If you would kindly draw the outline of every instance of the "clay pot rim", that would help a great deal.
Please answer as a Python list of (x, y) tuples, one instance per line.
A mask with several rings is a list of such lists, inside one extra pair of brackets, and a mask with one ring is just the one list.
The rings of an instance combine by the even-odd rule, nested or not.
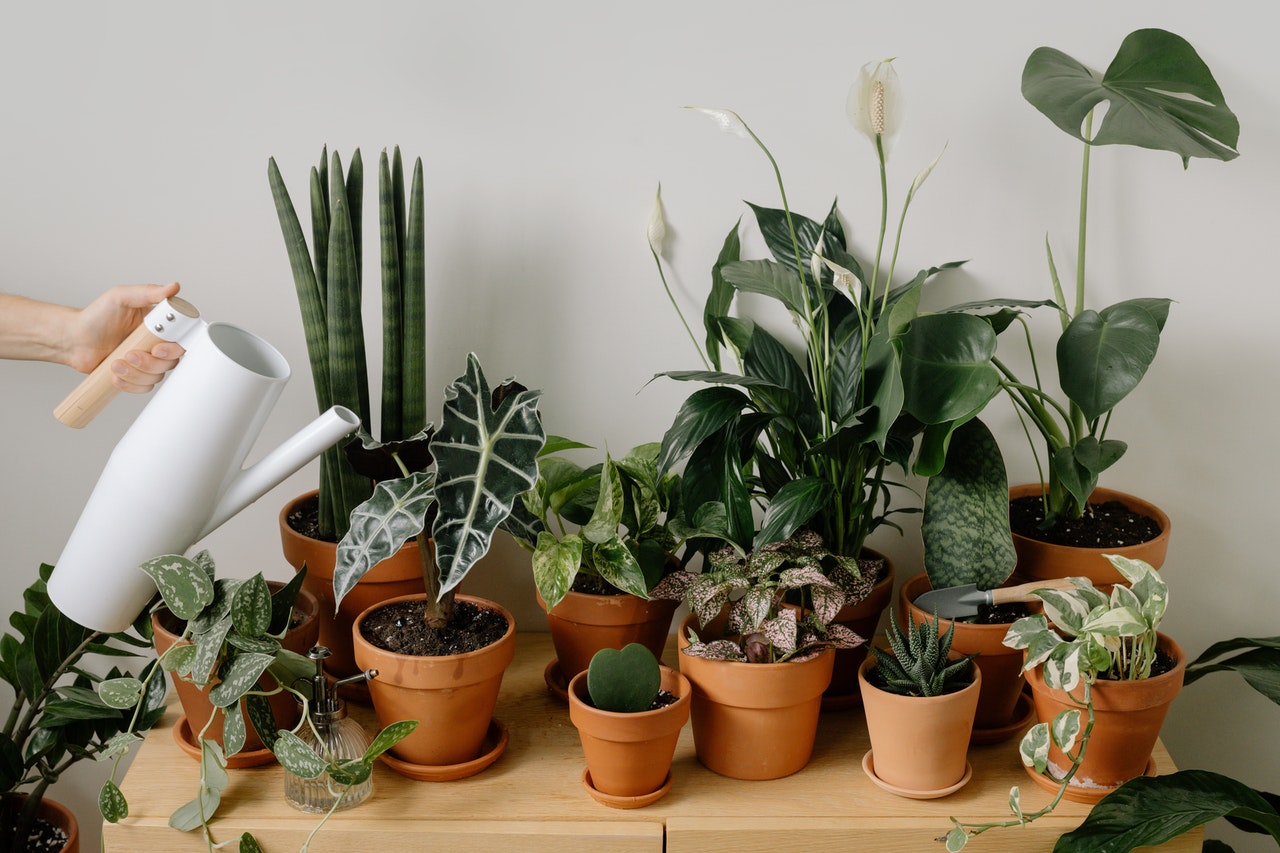
[[(867, 673), (874, 667), (877, 659), (873, 654), (869, 654), (860, 666), (858, 672), (859, 684), (868, 687), (885, 696), (892, 697), (914, 703), (924, 703), (943, 704), (970, 693), (980, 691), (982, 678), (981, 671), (972, 658), (969, 662), (969, 669), (973, 676), (970, 683), (963, 689), (933, 697), (911, 696), (895, 693), (878, 687), (867, 677)], [(960, 654), (954, 651), (949, 653), (948, 658), (954, 660), (960, 658)]]
[(364, 620), (375, 610), (405, 601), (426, 601), (427, 595), (422, 593), (395, 597), (380, 601), (360, 612), (353, 621), (353, 644), (365, 647), (367, 651), (398, 661), (418, 661), (445, 662), (462, 661), (470, 658), (482, 656), (496, 647), (513, 640), (516, 632), (515, 619), (507, 609), (497, 602), (490, 599), (462, 594), (457, 594), (455, 600), (468, 602), (484, 609), (497, 610), (508, 622), (508, 629), (499, 639), (481, 648), (468, 652), (437, 656), (404, 654), (383, 649), (369, 642), (363, 635), (361, 627)]
[[(1178, 643), (1170, 636), (1162, 632), (1157, 632), (1157, 646), (1175, 659), (1174, 667), (1165, 673), (1145, 679), (1135, 680), (1115, 680), (1099, 679), (1093, 683), (1092, 696), (1095, 711), (1118, 711), (1122, 713), (1159, 705), (1172, 700), (1182, 688), (1187, 660), (1186, 654)], [(1023, 674), (1034, 692), (1042, 692), (1057, 699), (1068, 695), (1065, 691), (1049, 687), (1043, 680), (1043, 665), (1039, 665)], [(1135, 691), (1150, 691), (1160, 697), (1143, 706), (1132, 706), (1117, 698)], [(1078, 701), (1082, 686), (1078, 686), (1070, 695), (1072, 699)], [(1122, 704), (1116, 708), (1117, 700)]]
[[(562, 600), (553, 608), (548, 608), (544, 599), (535, 585), (535, 597), (542, 610), (546, 613), (567, 621), (593, 625), (598, 624), (612, 625), (617, 624), (614, 619), (603, 623), (584, 622), (580, 619), (571, 617), (578, 615), (560, 611), (563, 606), (566, 611), (584, 611), (591, 612), (607, 608), (611, 612), (625, 608), (633, 608), (640, 617), (651, 609), (669, 609), (672, 613), (681, 603), (670, 599), (646, 599), (631, 593), (609, 594), (584, 593), (571, 590), (567, 592)], [(639, 617), (638, 621), (646, 621)]]
[[(1154, 519), (1161, 528), (1161, 534), (1151, 539), (1134, 545), (1112, 548), (1087, 548), (1080, 546), (1060, 545), (1013, 533), (1014, 539), (1034, 543), (1042, 547), (1085, 551), (1094, 550), (1126, 556), (1143, 549), (1148, 549), (1163, 541), (1167, 541), (1171, 534), (1171, 519), (1160, 507), (1140, 497), (1128, 493), (1102, 486), (1097, 486), (1090, 496), (1088, 502), (1097, 503), (1113, 500), (1119, 501), (1129, 508)], [(1042, 493), (1045, 484), (1028, 483), (1009, 487), (1010, 500)]]
[(578, 695), (578, 691), (586, 692), (585, 684), (588, 672), (584, 670), (576, 675), (568, 684), (568, 693), (571, 715), (575, 712), (584, 713), (604, 719), (610, 719), (644, 721), (675, 713), (689, 705), (692, 697), (692, 684), (686, 676), (678, 670), (660, 664), (659, 668), (663, 677), (664, 687), (667, 682), (680, 690), (668, 690), (676, 696), (676, 701), (660, 708), (641, 712), (618, 712), (601, 709), (587, 703)]

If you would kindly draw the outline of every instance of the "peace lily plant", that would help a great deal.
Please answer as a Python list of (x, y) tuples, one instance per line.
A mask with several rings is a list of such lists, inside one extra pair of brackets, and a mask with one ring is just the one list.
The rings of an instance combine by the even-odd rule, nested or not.
[[(771, 258), (742, 259), (738, 224), (728, 232), (712, 271), (711, 289), (703, 310), (704, 341), (691, 335), (704, 369), (659, 374), (673, 379), (710, 384), (690, 394), (663, 439), (658, 471), (684, 463), (683, 488), (686, 507), (712, 500), (724, 503), (729, 537), (743, 551), (758, 551), (806, 529), (815, 532), (835, 557), (858, 557), (869, 534), (897, 513), (914, 510), (893, 506), (894, 468), (929, 476), (941, 470), (953, 430), (976, 416), (998, 389), (1000, 377), (991, 361), (997, 341), (988, 321), (963, 312), (922, 313), (918, 308), (925, 282), (954, 263), (921, 270), (907, 281), (894, 281), (907, 211), (937, 161), (920, 170), (907, 190), (891, 241), (886, 143), (901, 119), (896, 76), (889, 61), (868, 65), (850, 97), (851, 117), (875, 147), (881, 190), (878, 234), (870, 261), (857, 257), (834, 204), (821, 221), (792, 212), (778, 165), (764, 143), (734, 111), (700, 109), (726, 131), (753, 142), (769, 160), (779, 190), (781, 208), (749, 205)], [(786, 342), (743, 313), (738, 295), (760, 295), (780, 304), (798, 329), (804, 356), (794, 357)], [(666, 292), (689, 329), (666, 280), (661, 239), (666, 229), (658, 198), (648, 231), (651, 250)], [(1007, 523), (1007, 497), (985, 505), (992, 524)], [(752, 510), (764, 510), (758, 527)]]

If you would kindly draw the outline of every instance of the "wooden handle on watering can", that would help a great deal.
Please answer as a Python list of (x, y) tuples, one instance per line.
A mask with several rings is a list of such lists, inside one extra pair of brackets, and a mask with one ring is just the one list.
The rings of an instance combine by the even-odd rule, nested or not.
[[(132, 350), (149, 351), (161, 342), (174, 339), (159, 336), (156, 331), (164, 334), (166, 326), (162, 319), (158, 324), (149, 313), (147, 318), (99, 364), (86, 377), (54, 410), (55, 419), (72, 428), (82, 428), (92, 421), (120, 391), (112, 383), (111, 365), (114, 361), (123, 357)], [(171, 297), (160, 305), (165, 305), (188, 318), (199, 318), (199, 311), (188, 302), (177, 297)]]
[(1040, 589), (1069, 590), (1075, 588), (1068, 578), (1060, 578), (1047, 580), (1031, 582), (1012, 587), (992, 589), (992, 605), (1035, 600), (1034, 591)]

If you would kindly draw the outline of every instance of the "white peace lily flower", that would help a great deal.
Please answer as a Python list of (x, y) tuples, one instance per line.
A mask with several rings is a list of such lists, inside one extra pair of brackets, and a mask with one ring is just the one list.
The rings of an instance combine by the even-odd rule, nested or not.
[(734, 111), (723, 109), (691, 106), (686, 108), (698, 111), (711, 118), (721, 130), (735, 135), (743, 139), (750, 139), (750, 135), (743, 120)]
[(652, 251), (659, 257), (663, 256), (663, 251), (666, 232), (666, 228), (661, 201), (661, 190), (659, 183), (647, 227), (647, 238)]
[(886, 151), (900, 129), (903, 112), (903, 99), (897, 74), (890, 59), (869, 63), (863, 66), (850, 90), (847, 102), (847, 113), (852, 124), (869, 138), (874, 145), (877, 136), (882, 137)]
[(849, 297), (856, 307), (861, 307), (861, 291), (860, 284), (851, 271), (823, 257), (823, 262), (833, 273), (834, 285), (845, 292)]

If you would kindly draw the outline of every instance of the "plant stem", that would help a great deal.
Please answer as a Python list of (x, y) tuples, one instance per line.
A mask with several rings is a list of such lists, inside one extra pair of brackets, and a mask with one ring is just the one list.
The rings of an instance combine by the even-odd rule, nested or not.
[(675, 299), (667, 281), (660, 258), (651, 246), (651, 252), (658, 270), (663, 287), (684, 328), (695, 348), (706, 369), (710, 371), (711, 365), (693, 333), (679, 305)]

